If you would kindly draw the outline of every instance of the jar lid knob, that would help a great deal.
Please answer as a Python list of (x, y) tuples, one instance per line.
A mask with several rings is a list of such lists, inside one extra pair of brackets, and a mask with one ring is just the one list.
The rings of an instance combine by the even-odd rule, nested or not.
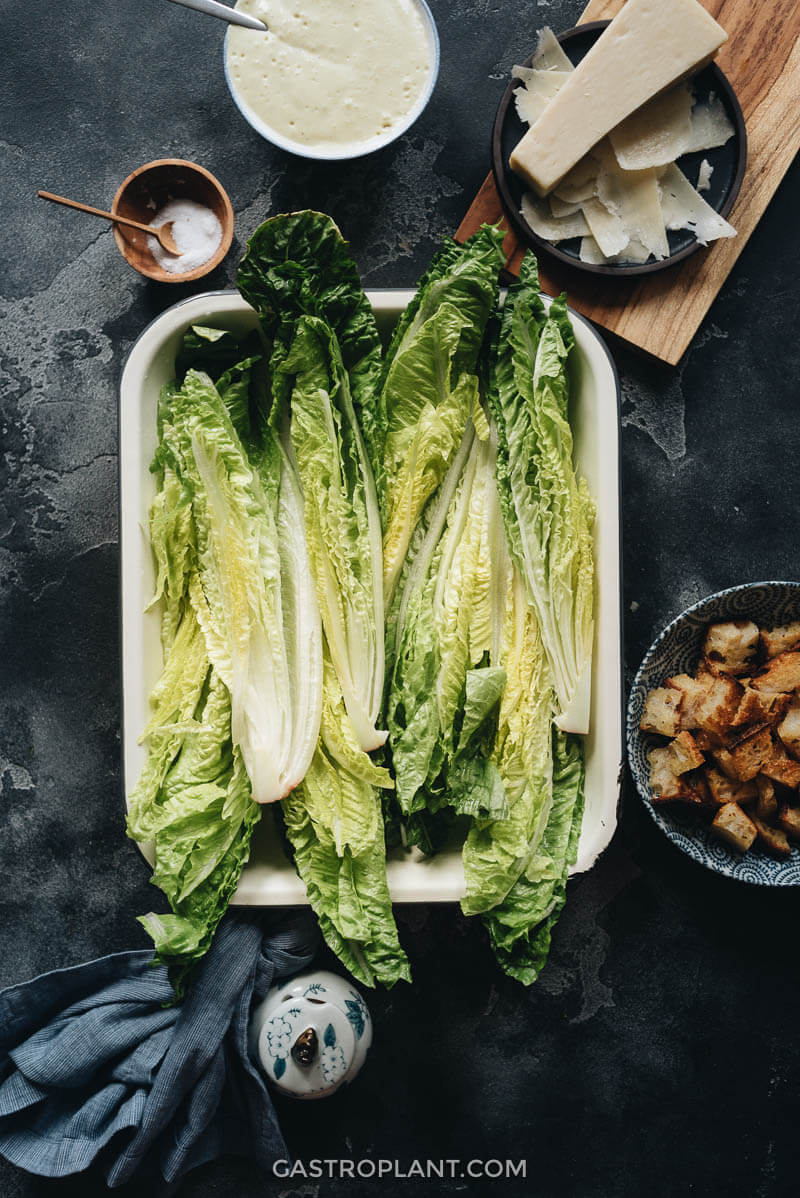
[(291, 1049), (292, 1057), (301, 1067), (309, 1067), (316, 1059), (319, 1049), (318, 1039), (316, 1031), (312, 1026), (304, 1030), (296, 1039)]

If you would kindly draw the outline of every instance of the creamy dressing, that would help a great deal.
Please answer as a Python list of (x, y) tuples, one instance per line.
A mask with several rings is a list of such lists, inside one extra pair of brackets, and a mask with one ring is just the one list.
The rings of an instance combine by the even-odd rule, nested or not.
[(394, 136), (426, 93), (432, 67), (432, 40), (421, 7), (413, 0), (237, 0), (236, 9), (261, 19), (269, 28), (266, 34), (231, 26), (227, 36), (227, 67), (229, 79), (238, 100), (271, 130), (300, 147), (325, 152), (362, 151)]

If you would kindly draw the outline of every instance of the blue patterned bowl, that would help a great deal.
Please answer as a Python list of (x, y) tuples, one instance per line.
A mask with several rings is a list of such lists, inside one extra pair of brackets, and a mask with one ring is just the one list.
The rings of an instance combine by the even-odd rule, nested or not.
[(665, 678), (681, 672), (693, 673), (698, 663), (704, 631), (709, 622), (746, 617), (769, 628), (800, 618), (800, 582), (767, 581), (738, 586), (712, 594), (691, 606), (668, 625), (651, 645), (635, 677), (628, 703), (626, 733), (629, 765), (638, 790), (650, 815), (670, 840), (697, 862), (724, 875), (749, 883), (769, 886), (800, 885), (800, 847), (794, 844), (790, 858), (778, 861), (755, 848), (742, 856), (722, 842), (689, 810), (681, 810), (678, 805), (653, 805), (650, 799), (648, 751), (666, 742), (661, 738), (640, 732), (639, 723), (648, 691), (662, 684)]

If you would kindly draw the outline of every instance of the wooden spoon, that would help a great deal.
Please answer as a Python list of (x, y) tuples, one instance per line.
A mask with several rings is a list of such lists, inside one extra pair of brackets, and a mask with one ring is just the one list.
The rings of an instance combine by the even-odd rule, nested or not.
[(179, 256), (181, 252), (174, 241), (171, 230), (174, 222), (169, 221), (158, 227), (153, 227), (128, 218), (113, 214), (87, 205), (40, 189), (37, 194), (40, 197), (117, 223), (135, 228), (157, 239), (166, 252), (175, 256)]

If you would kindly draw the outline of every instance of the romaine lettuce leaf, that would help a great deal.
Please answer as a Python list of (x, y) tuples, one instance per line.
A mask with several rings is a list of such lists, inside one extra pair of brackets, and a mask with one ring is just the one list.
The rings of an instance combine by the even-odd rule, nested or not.
[[(172, 397), (169, 421), (162, 426), (184, 486), (191, 493), (197, 570), (189, 576), (189, 598), (205, 637), (210, 662), (231, 693), (233, 742), (242, 752), (256, 802), (273, 802), (288, 793), (304, 776), (316, 743), (322, 696), (321, 627), (307, 557), (298, 488), (285, 455), (270, 453), (271, 471), (253, 468), (217, 390), (208, 376), (191, 370)], [(261, 482), (265, 476), (271, 481), (269, 492)]]
[(448, 802), (462, 813), (500, 816), (506, 806), (496, 769), (486, 764), (493, 734), (485, 731), (502, 693), (506, 676), (498, 660), (510, 567), (498, 510), (494, 441), (475, 438), (471, 425), (437, 495), (420, 523), (420, 533), (412, 541), (393, 612), (392, 639), (394, 662), (387, 706), (398, 800), (407, 815), (426, 805), (431, 811)]
[[(178, 632), (155, 696), (154, 713), (147, 730), (150, 743), (148, 762), (133, 795), (128, 820), (129, 834), (154, 845), (155, 859), (152, 883), (164, 891), (173, 913), (145, 915), (140, 920), (155, 942), (157, 959), (169, 965), (175, 990), (179, 997), (192, 963), (207, 951), (217, 925), (226, 909), (248, 856), (251, 834), (261, 810), (252, 800), (249, 780), (240, 755), (231, 742), (231, 704), (228, 690), (211, 668), (190, 607)], [(190, 718), (179, 708), (172, 712), (173, 724), (165, 724), (175, 699), (180, 667), (188, 658), (180, 649), (184, 639), (199, 658), (204, 680), (196, 693), (196, 672), (188, 677), (180, 698), (185, 709), (191, 703)]]
[(400, 979), (410, 980), (407, 960), (399, 944), (386, 877), (385, 841), (381, 799), (378, 788), (393, 785), (387, 772), (374, 765), (354, 737), (334, 668), (326, 655), (324, 704), (320, 740), (312, 764), (301, 786), (281, 804), (280, 810), (298, 869), (326, 940), (354, 976), (369, 986), (377, 980), (388, 986)]
[(297, 322), (302, 316), (314, 316), (325, 322), (336, 337), (349, 383), (352, 402), (362, 431), (374, 477), (379, 503), (383, 504), (383, 446), (385, 435), (385, 415), (380, 394), (381, 344), (372, 308), (363, 290), (347, 244), (331, 217), (311, 210), (280, 215), (263, 223), (250, 239), (236, 278), (238, 289), (259, 315), (262, 328), (272, 348), (270, 367), (277, 408), (288, 398), (275, 374), (294, 341)]
[(549, 818), (552, 801), (552, 763), (551, 726), (553, 703), (549, 672), (536, 615), (528, 601), (520, 575), (515, 571), (507, 595), (502, 646), (499, 663), (506, 675), (491, 758), (501, 778), (508, 808), (505, 819), (477, 819), (469, 829), (463, 851), (466, 893), (461, 906), (466, 914), (475, 914), (489, 910), (503, 900), (519, 877), (528, 870), (537, 868), (540, 843)]
[(573, 440), (568, 418), (567, 359), (574, 340), (564, 297), (554, 300), (546, 314), (539, 292), (535, 259), (529, 254), (522, 262), (519, 282), (508, 290), (490, 372), (488, 396), (499, 431), (498, 479), (509, 546), (538, 615), (558, 705), (557, 725), (569, 731), (588, 732), (590, 678), (593, 631), (593, 553), (591, 528), (595, 511), (585, 480), (577, 478), (572, 460)]
[[(193, 961), (204, 953), (237, 885), (261, 808), (252, 798), (249, 768), (260, 784), (275, 777), (274, 755), (280, 764), (279, 787), (294, 785), (304, 774), (317, 742), (322, 703), (322, 634), (304, 538), (302, 496), (290, 461), (272, 432), (257, 425), (258, 405), (252, 402), (252, 369), (258, 357), (246, 355), (231, 333), (197, 327), (187, 334), (181, 356), (185, 378), (164, 388), (159, 401), (159, 442), (153, 466), (160, 485), (149, 515), (157, 578), (153, 603), (161, 602), (164, 668), (151, 696), (151, 715), (143, 736), (149, 748), (145, 767), (131, 795), (128, 826), (130, 836), (154, 844), (153, 882), (164, 891), (172, 911), (142, 917), (180, 997)], [(190, 366), (199, 359), (215, 372), (217, 384)], [(226, 622), (234, 611), (243, 629), (242, 637)], [(280, 620), (280, 636), (268, 623)]]
[(380, 518), (373, 476), (350, 394), (350, 384), (336, 339), (327, 323), (315, 317), (302, 317), (297, 323), (292, 347), (278, 369), (279, 376), (291, 380), (289, 437), (303, 492), (306, 535), (325, 636), (342, 690), (345, 704), (362, 748), (368, 751), (380, 747), (387, 735), (376, 727), (383, 699), (384, 673), (384, 622)]
[(375, 320), (345, 243), (331, 219), (308, 211), (266, 221), (252, 238), (239, 273), (239, 288), (258, 313), (268, 342), (271, 397), (268, 422), (297, 471), (302, 488), (311, 573), (315, 581), (324, 630), (325, 671), (323, 711), (318, 745), (302, 785), (281, 804), (280, 812), (296, 864), (329, 943), (355, 975), (371, 985), (376, 978), (388, 984), (408, 974), (408, 966), (398, 942), (386, 880), (384, 826), (379, 788), (393, 785), (388, 773), (366, 755), (386, 739), (377, 726), (384, 688), (384, 630), (381, 510), (383, 482), (385, 419), (379, 386), (381, 351)]
[(501, 232), (485, 227), (462, 246), (448, 243), (431, 268), (395, 331), (384, 365), (381, 402), (385, 415), (384, 470), (385, 474), (384, 593), (388, 604), (399, 581), (414, 531), (428, 501), (443, 480), (464, 435), (465, 427), (478, 402), (477, 362), (484, 332), (498, 292), (498, 273), (504, 262)]
[(532, 878), (522, 874), (503, 901), (483, 916), (497, 959), (506, 973), (528, 985), (536, 980), (548, 957), (552, 930), (565, 903), (568, 869), (576, 860), (583, 811), (584, 791), (583, 751), (579, 739), (555, 731), (553, 751), (553, 795), (551, 811), (540, 848), (539, 856), (542, 863)]

